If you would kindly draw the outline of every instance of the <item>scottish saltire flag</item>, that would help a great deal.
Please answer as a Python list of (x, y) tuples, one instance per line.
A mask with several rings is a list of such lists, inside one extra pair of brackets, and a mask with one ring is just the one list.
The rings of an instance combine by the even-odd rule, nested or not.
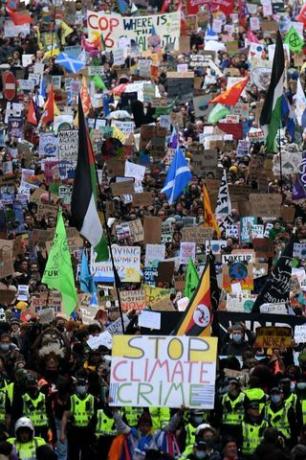
[(288, 133), (290, 137), (290, 141), (293, 142), (295, 141), (296, 116), (293, 108), (289, 101), (287, 96), (283, 95), (282, 97), (281, 110), (281, 114), (283, 123), (286, 127)]
[(174, 157), (168, 171), (164, 186), (161, 192), (165, 194), (168, 200), (169, 204), (173, 204), (183, 192), (185, 188), (191, 179), (192, 175), (187, 161), (180, 147), (177, 147)]
[(55, 63), (58, 64), (63, 67), (70, 73), (78, 73), (81, 69), (85, 67), (85, 64), (83, 60), (79, 58), (77, 59), (71, 57), (66, 53), (61, 53), (55, 58)]

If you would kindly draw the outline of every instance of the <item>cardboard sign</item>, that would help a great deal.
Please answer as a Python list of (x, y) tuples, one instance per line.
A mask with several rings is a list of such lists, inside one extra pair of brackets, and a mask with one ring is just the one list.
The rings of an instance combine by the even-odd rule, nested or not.
[(146, 244), (145, 263), (145, 267), (149, 267), (151, 265), (158, 267), (157, 266), (159, 262), (164, 260), (165, 258), (165, 245), (163, 244)]
[(254, 344), (254, 348), (278, 348), (282, 349), (287, 348), (292, 348), (293, 344), (292, 336), (292, 332), (290, 327), (260, 327), (256, 329), (256, 338)]
[(195, 260), (196, 247), (196, 243), (194, 242), (181, 242), (180, 245), (180, 251), (179, 255), (180, 265), (187, 265), (189, 260), (190, 259)]
[(129, 194), (133, 194), (134, 192), (134, 182), (132, 181), (126, 180), (128, 181), (117, 182), (111, 183), (111, 187), (112, 193), (114, 196), (119, 195)]
[(139, 150), (149, 149), (151, 154), (156, 158), (160, 158), (164, 157), (165, 153), (165, 142), (167, 134), (167, 129), (163, 127), (159, 126), (151, 125), (142, 125), (140, 132), (140, 143)]
[(136, 243), (141, 242), (144, 240), (144, 229), (140, 218), (130, 222), (128, 222), (130, 232), (130, 236), (132, 243)]
[(251, 262), (254, 260), (254, 255), (250, 253), (239, 253), (237, 254), (222, 255), (222, 285), (223, 289), (227, 292), (232, 292), (232, 284), (238, 283), (241, 285), (241, 289), (246, 290), (250, 290), (254, 289), (253, 274), (253, 266)]
[(151, 192), (143, 192), (139, 193), (136, 193), (132, 195), (132, 206), (135, 207), (142, 207), (151, 206), (153, 202), (153, 196)]
[(264, 257), (266, 258), (273, 257), (274, 251), (273, 242), (270, 240), (266, 238), (256, 238), (252, 240), (254, 250), (255, 250), (257, 258), (258, 257)]
[(0, 279), (12, 275), (15, 271), (13, 261), (14, 263), (14, 260), (11, 253), (0, 249)]
[(306, 325), (296, 325), (294, 329), (294, 339), (295, 343), (299, 344), (302, 343), (306, 343)]
[(161, 218), (157, 216), (145, 216), (144, 219), (144, 240), (145, 244), (151, 243), (152, 244), (159, 244), (161, 241)]
[(184, 407), (208, 409), (213, 409), (215, 388), (216, 368), (217, 339), (212, 337), (206, 338), (195, 337), (147, 336), (115, 336), (113, 340), (110, 388), (111, 406), (155, 407)]
[(143, 289), (139, 289), (137, 290), (128, 290), (120, 291), (121, 306), (123, 311), (129, 311), (134, 310), (138, 311), (143, 310), (146, 306), (146, 302), (145, 293)]
[(158, 270), (158, 274), (156, 280), (156, 284), (162, 283), (162, 285), (169, 283), (170, 286), (173, 280), (173, 277), (175, 265), (174, 261), (170, 261), (164, 260), (166, 261), (159, 262), (157, 272)]
[(9, 306), (14, 300), (16, 296), (16, 292), (15, 290), (7, 289), (3, 289), (1, 286), (0, 288), (0, 295), (1, 303), (4, 305)]
[(182, 237), (181, 241), (184, 242), (194, 242), (198, 245), (204, 245), (206, 240), (211, 240), (213, 232), (212, 228), (208, 228), (199, 226), (197, 227), (190, 227), (182, 228), (181, 233), (182, 233)]
[(280, 215), (280, 208), (282, 199), (280, 194), (275, 193), (267, 194), (263, 193), (255, 194), (251, 193), (249, 196), (250, 206), (250, 214), (259, 217), (267, 217), (272, 218), (270, 217), (278, 218)]

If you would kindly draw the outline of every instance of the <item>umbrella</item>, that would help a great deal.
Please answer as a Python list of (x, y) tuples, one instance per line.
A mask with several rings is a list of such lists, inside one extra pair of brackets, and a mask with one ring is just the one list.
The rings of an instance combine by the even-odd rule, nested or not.
[(117, 110), (110, 113), (107, 118), (110, 120), (115, 119), (115, 120), (126, 119), (131, 119), (133, 118), (131, 114), (124, 110)]
[(81, 60), (79, 59), (73, 58), (66, 53), (60, 53), (56, 58), (55, 63), (60, 65), (66, 69), (69, 73), (78, 73), (81, 69), (85, 67), (85, 63)]

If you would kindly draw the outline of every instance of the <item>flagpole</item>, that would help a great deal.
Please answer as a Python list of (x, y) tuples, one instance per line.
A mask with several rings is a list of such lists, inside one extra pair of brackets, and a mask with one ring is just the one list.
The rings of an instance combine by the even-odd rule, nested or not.
[[(106, 230), (109, 252), (111, 260), (113, 272), (114, 274), (114, 281), (116, 293), (117, 296), (119, 309), (122, 328), (122, 333), (124, 334), (125, 332), (123, 316), (121, 300), (119, 286), (120, 282), (120, 278), (117, 271), (114, 260), (112, 248), (110, 230), (107, 224), (106, 214), (105, 209), (104, 203), (102, 197), (102, 192), (100, 184), (97, 177), (98, 188), (100, 196), (101, 202), (101, 207), (103, 215), (104, 223), (104, 227)], [(97, 172), (97, 167), (96, 170)]]
[(281, 140), (281, 125), (279, 128), (279, 140), (278, 138), (279, 144), (279, 148), (278, 146), (279, 152), (279, 157), (280, 175), (280, 181), (281, 193), (282, 199), (281, 203), (282, 205), (284, 200), (283, 189), (283, 180), (282, 163), (282, 157)]

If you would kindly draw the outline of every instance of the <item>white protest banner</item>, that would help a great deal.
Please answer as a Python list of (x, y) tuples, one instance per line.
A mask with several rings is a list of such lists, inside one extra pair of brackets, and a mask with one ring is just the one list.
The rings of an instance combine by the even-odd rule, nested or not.
[[(140, 282), (141, 275), (140, 262), (141, 248), (134, 246), (124, 246), (112, 245), (112, 249), (116, 268), (119, 276), (122, 282)], [(93, 273), (95, 282), (114, 282), (114, 277), (111, 260), (100, 262), (95, 262), (95, 258), (92, 251), (91, 262), (91, 272)]]
[(78, 148), (78, 130), (68, 129), (70, 130), (60, 130), (58, 134), (59, 142), (59, 150), (58, 155), (59, 159), (64, 160), (77, 160)]
[(112, 347), (112, 335), (108, 332), (110, 331), (105, 331), (96, 336), (94, 336), (90, 335), (88, 340), (87, 341), (88, 346), (93, 350), (94, 350), (98, 349), (101, 345), (109, 349), (113, 348)]
[(34, 83), (33, 80), (29, 80), (19, 79), (18, 81), (18, 85), (21, 90), (24, 91), (33, 91), (34, 87)]
[(138, 326), (141, 327), (158, 330), (162, 329), (161, 328), (161, 313), (159, 312), (153, 312), (148, 310), (144, 310), (139, 314), (138, 321)]
[(110, 406), (157, 407), (181, 408), (182, 406), (192, 408), (213, 409), (214, 405), (216, 370), (217, 338), (211, 337), (206, 338), (181, 336), (182, 337), (160, 336), (113, 336), (111, 375), (110, 382)]
[(87, 23), (89, 40), (94, 40), (99, 34), (102, 35), (103, 40), (106, 50), (114, 49), (119, 47), (119, 41), (121, 37), (125, 37), (130, 40), (134, 40), (138, 48), (142, 51), (148, 50), (151, 45), (152, 30), (155, 31), (154, 39), (156, 44), (157, 36), (159, 40), (158, 46), (163, 49), (172, 50), (179, 50), (180, 25), (180, 11), (172, 13), (145, 16), (131, 17), (123, 17), (118, 13), (106, 14), (103, 12), (98, 12), (87, 10)]
[(145, 263), (145, 267), (149, 267), (151, 265), (156, 265), (161, 261), (165, 260), (165, 254), (166, 250), (164, 244), (146, 244)]
[(118, 66), (124, 65), (125, 61), (125, 50), (121, 48), (116, 48), (118, 49), (114, 49), (113, 52), (114, 65), (120, 65)]
[(40, 133), (39, 140), (39, 156), (42, 157), (57, 157), (58, 153), (58, 137), (52, 134), (46, 133)]
[(7, 19), (4, 23), (4, 37), (7, 38), (17, 37), (21, 35), (24, 37), (30, 34), (30, 24), (16, 25), (12, 21), (8, 20)]
[(190, 258), (194, 261), (195, 259), (196, 247), (196, 243), (194, 242), (181, 242), (180, 245), (180, 254), (179, 252), (180, 265), (187, 265)]
[(294, 341), (298, 344), (302, 343), (306, 343), (306, 325), (296, 325), (294, 329)]
[(127, 161), (125, 163), (125, 174), (124, 172), (125, 177), (132, 177), (136, 180), (142, 181), (144, 177), (145, 171), (145, 166), (144, 166)]
[(114, 126), (118, 128), (122, 131), (125, 136), (129, 136), (130, 134), (134, 132), (134, 122), (132, 121), (126, 121), (116, 120), (112, 120), (111, 126), (114, 127)]

